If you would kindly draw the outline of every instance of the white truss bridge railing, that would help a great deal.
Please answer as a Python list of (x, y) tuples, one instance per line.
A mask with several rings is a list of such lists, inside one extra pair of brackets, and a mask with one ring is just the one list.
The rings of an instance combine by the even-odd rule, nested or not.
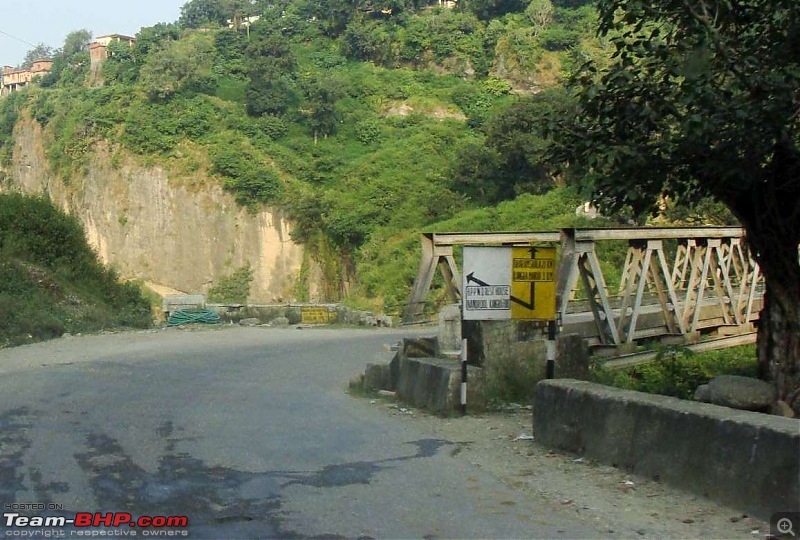
[[(738, 227), (678, 227), (662, 228), (562, 229), (558, 231), (498, 233), (426, 233), (421, 236), (422, 256), (410, 300), (403, 313), (403, 322), (412, 323), (424, 319), (424, 306), (437, 269), (441, 270), (449, 300), (460, 302), (461, 275), (456, 262), (454, 247), (466, 245), (525, 245), (557, 242), (560, 246), (557, 290), (558, 304), (557, 309), (565, 331), (580, 333), (595, 348), (608, 348), (617, 353), (628, 351), (639, 341), (651, 339), (681, 343), (694, 343), (702, 336), (726, 336), (752, 333), (763, 301), (763, 280), (758, 266), (749, 254), (742, 229)], [(620, 275), (620, 286), (613, 291), (608, 288), (601, 254), (607, 242), (627, 242), (627, 253), (623, 267), (611, 270)]]

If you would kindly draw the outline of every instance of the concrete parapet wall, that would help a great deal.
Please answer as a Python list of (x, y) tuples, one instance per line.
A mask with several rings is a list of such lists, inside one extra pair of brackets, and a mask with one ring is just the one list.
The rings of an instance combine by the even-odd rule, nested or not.
[(620, 467), (649, 478), (655, 478), (732, 506), (765, 519), (780, 511), (800, 511), (800, 420), (731, 409), (725, 407), (618, 389), (577, 380), (549, 380), (537, 383), (534, 406), (534, 433), (539, 444), (580, 453), (598, 461)]
[(450, 397), (452, 380), (457, 363), (451, 360), (447, 360), (431, 358), (408, 358), (398, 355), (398, 377), (396, 390), (398, 398), (412, 405), (441, 414), (453, 408)]
[[(425, 409), (436, 414), (445, 415), (457, 411), (460, 405), (461, 366), (459, 361), (439, 358), (408, 358), (399, 353), (392, 361), (390, 370), (396, 378), (395, 388), (399, 399), (411, 405)], [(470, 409), (483, 409), (485, 405), (482, 389), (482, 381), (479, 368), (468, 366), (468, 385), (467, 402)]]
[[(364, 375), (351, 380), (351, 387), (361, 385), (367, 391), (389, 390), (396, 393), (396, 397), (404, 403), (441, 415), (448, 415), (460, 409), (462, 368), (460, 360), (428, 356), (439, 351), (439, 345), (436, 337), (404, 338), (402, 345), (388, 364), (367, 364)], [(482, 369), (474, 366), (468, 366), (468, 377), (467, 404), (469, 410), (485, 411), (486, 401), (485, 380)]]

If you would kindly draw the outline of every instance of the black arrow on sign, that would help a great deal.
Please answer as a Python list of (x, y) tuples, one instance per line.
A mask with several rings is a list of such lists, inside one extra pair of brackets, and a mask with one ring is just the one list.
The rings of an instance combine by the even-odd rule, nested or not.
[[(530, 282), (530, 301), (529, 303), (514, 296), (510, 296), (510, 300), (515, 303), (531, 311), (533, 311), (535, 307), (535, 282)], [(531, 259), (536, 259), (537, 249), (538, 248), (532, 247), (529, 250), (531, 255)]]
[(473, 282), (481, 286), (489, 286), (491, 285), (479, 279), (474, 277), (474, 272), (472, 272), (466, 276), (467, 282)]

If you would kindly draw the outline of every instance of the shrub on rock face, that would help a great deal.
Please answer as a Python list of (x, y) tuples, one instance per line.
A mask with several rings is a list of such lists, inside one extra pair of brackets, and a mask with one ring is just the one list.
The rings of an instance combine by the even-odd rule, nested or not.
[(246, 304), (250, 291), (251, 284), (253, 280), (253, 274), (251, 266), (247, 265), (236, 270), (231, 275), (220, 278), (217, 284), (210, 289), (209, 288), (208, 297), (209, 302), (216, 303)]

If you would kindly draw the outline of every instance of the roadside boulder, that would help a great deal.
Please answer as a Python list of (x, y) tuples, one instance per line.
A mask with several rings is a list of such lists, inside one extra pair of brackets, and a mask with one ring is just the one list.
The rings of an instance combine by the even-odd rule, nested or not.
[(708, 384), (704, 384), (697, 387), (693, 397), (695, 401), (705, 402), (706, 403), (710, 403), (710, 392)]
[(774, 386), (758, 379), (748, 377), (729, 375), (722, 375), (711, 379), (708, 384), (698, 387), (694, 396), (696, 400), (743, 410), (769, 412), (777, 397)]
[(243, 326), (256, 326), (261, 324), (261, 321), (257, 318), (246, 318), (239, 321), (239, 324)]
[(365, 375), (362, 373), (356, 375), (352, 378), (350, 380), (348, 384), (349, 389), (352, 390), (363, 389), (365, 382)]
[(403, 338), (402, 351), (403, 356), (410, 358), (435, 358), (440, 356), (440, 348), (437, 336), (425, 336), (427, 337), (407, 338)]
[(289, 323), (289, 322), (288, 318), (284, 317), (277, 317), (268, 324), (272, 327), (278, 327), (283, 328), (288, 327)]

